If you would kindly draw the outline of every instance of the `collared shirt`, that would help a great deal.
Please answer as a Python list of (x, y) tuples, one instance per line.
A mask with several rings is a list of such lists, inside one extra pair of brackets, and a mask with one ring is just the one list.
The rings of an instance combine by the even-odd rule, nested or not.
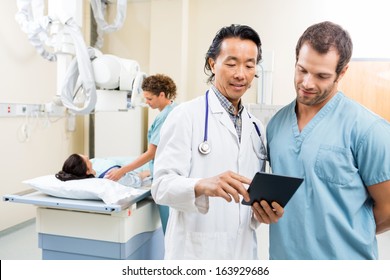
[(234, 105), (214, 86), (212, 86), (212, 88), (221, 104), (223, 108), (227, 111), (229, 116), (233, 123), (237, 133), (239, 139), (241, 142), (242, 123), (242, 119), (241, 114), (244, 107), (241, 102), (241, 100), (239, 101), (238, 108), (238, 112), (236, 115), (236, 111)]

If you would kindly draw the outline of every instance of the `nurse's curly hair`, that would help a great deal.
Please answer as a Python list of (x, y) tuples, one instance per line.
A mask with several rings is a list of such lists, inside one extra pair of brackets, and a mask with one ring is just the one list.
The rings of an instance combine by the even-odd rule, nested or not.
[(88, 167), (83, 158), (78, 154), (71, 154), (65, 161), (63, 165), (62, 170), (55, 174), (56, 178), (62, 181), (75, 180), (88, 178), (92, 178), (96, 177), (92, 174), (87, 174)]
[(153, 75), (146, 77), (143, 81), (142, 86), (142, 90), (151, 92), (152, 94), (158, 96), (163, 91), (167, 99), (173, 100), (176, 98), (177, 92), (176, 94), (177, 89), (176, 85), (173, 80), (169, 77), (165, 75), (161, 74), (155, 74), (157, 75)]
[(251, 40), (256, 44), (258, 51), (256, 62), (257, 65), (262, 59), (261, 40), (257, 32), (252, 28), (248, 26), (244, 25), (232, 24), (233, 25), (223, 27), (218, 31), (213, 40), (206, 54), (205, 58), (204, 73), (210, 77), (207, 80), (208, 83), (211, 83), (214, 79), (215, 75), (212, 71), (209, 62), (210, 57), (215, 61), (220, 53), (221, 49), (222, 42), (226, 39), (231, 38), (238, 38), (242, 40)]

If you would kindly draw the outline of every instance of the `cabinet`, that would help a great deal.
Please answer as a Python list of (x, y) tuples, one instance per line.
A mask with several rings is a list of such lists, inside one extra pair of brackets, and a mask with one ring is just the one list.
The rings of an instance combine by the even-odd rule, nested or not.
[(343, 91), (345, 95), (357, 101), (377, 114), (390, 121), (390, 59), (385, 60), (385, 59), (357, 59), (351, 61), (349, 68), (340, 83), (339, 88)]

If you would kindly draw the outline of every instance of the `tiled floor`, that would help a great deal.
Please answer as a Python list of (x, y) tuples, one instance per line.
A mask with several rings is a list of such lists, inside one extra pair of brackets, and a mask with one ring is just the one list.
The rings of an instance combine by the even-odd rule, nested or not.
[[(32, 220), (25, 223), (18, 228), (8, 233), (2, 234), (0, 237), (0, 260), (37, 260), (41, 259), (41, 251), (38, 247), (38, 236), (35, 227), (35, 220)], [(386, 260), (390, 260), (390, 231), (377, 236), (379, 247), (379, 259)], [(259, 259), (268, 259), (267, 247), (268, 249), (268, 226), (262, 225), (258, 231), (259, 249)]]

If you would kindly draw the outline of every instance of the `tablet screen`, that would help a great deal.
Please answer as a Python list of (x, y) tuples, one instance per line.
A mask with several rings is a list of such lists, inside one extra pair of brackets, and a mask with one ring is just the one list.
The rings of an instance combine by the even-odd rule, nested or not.
[(252, 205), (256, 201), (266, 200), (270, 205), (274, 200), (278, 203), (283, 207), (285, 207), (290, 199), (294, 194), (303, 181), (302, 178), (283, 176), (274, 174), (258, 172), (254, 177), (248, 189), (248, 192), (250, 196), (250, 201), (248, 202), (242, 200), (242, 204), (247, 205)]

